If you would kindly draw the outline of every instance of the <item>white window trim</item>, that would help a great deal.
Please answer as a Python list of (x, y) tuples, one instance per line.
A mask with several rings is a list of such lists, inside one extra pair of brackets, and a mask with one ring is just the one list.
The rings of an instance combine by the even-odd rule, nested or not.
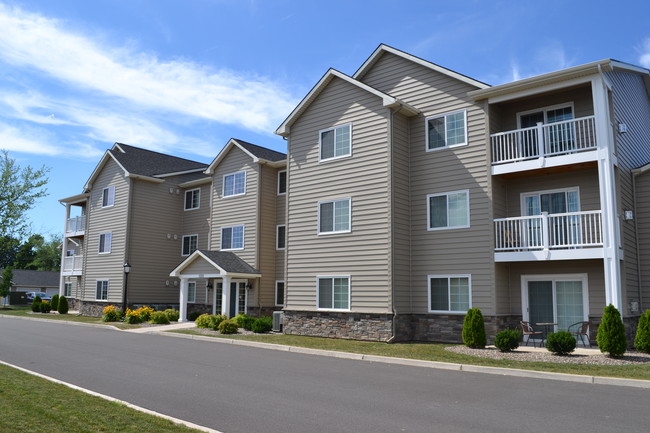
[(199, 249), (199, 243), (198, 234), (191, 234), (187, 235), (183, 235), (182, 237), (181, 248), (181, 255), (182, 257), (186, 257), (192, 254), (194, 251), (189, 252), (188, 254), (184, 254), (184, 246), (186, 237), (187, 238), (196, 237), (196, 245), (197, 247), (195, 251)]
[[(351, 311), (351, 284), (352, 284), (350, 275), (316, 275), (316, 305), (318, 310), (323, 311)], [(319, 302), (319, 289), (319, 279), (333, 279), (335, 278), (348, 278), (348, 308), (321, 308)], [(333, 299), (332, 302), (333, 305)]]
[[(222, 182), (222, 198), (229, 198), (233, 197), (242, 196), (246, 194), (247, 188), (247, 174), (246, 170), (241, 170), (236, 172), (230, 173), (223, 175)], [(228, 195), (225, 194), (225, 181), (226, 177), (231, 176), (235, 177), (234, 176), (238, 174), (239, 173), (243, 173), (244, 175), (244, 191), (241, 193), (234, 194)], [(234, 188), (234, 178), (233, 180), (233, 190)]]
[[(64, 282), (64, 296), (71, 297), (72, 295), (72, 282)], [(68, 287), (70, 288), (69, 292), (67, 291)]]
[[(283, 307), (286, 303), (286, 285), (285, 280), (276, 280), (275, 283), (275, 294), (274, 303), (276, 307)], [(278, 295), (278, 284), (281, 283), (284, 285), (284, 291), (283, 296), (284, 302), (283, 304), (279, 304), (277, 303)]]
[[(524, 217), (526, 209), (525, 200), (528, 197), (536, 196), (540, 196), (544, 194), (548, 194), (564, 192), (565, 193), (574, 191), (577, 192), (578, 200), (578, 212), (582, 211), (581, 210), (581, 203), (580, 188), (577, 186), (571, 187), (548, 190), (524, 192), (520, 193), (520, 215)], [(540, 208), (541, 206), (541, 197), (540, 199)]]
[[(196, 189), (187, 190), (185, 191), (184, 200), (184, 211), (189, 211), (193, 210), (200, 209), (201, 195), (201, 188), (194, 188)], [(187, 202), (187, 194), (195, 192), (196, 191), (198, 191), (198, 203), (196, 207), (187, 208), (186, 206)]]
[[(472, 281), (471, 274), (443, 275), (429, 274), (431, 275), (427, 275), (427, 299), (427, 309), (429, 313), (456, 315), (466, 314), (468, 311), (442, 310), (431, 310), (431, 278), (447, 278), (449, 282), (451, 278), (468, 278), (469, 296), (469, 305), (468, 309), (472, 307), (473, 304), (472, 299)], [(450, 289), (449, 283), (448, 284), (448, 292)]]
[[(101, 232), (99, 233), (98, 244), (98, 254), (110, 254), (112, 250), (112, 232)], [(110, 243), (108, 246), (108, 250), (102, 251), (100, 250), (101, 244), (101, 237), (104, 236), (104, 246), (106, 249), (106, 235), (109, 234), (110, 236)]]
[[(319, 134), (319, 144), (318, 148), (319, 152), (319, 162), (327, 162), (336, 160), (344, 158), (348, 158), (352, 156), (352, 138), (353, 130), (352, 123), (345, 123), (347, 124), (336, 125), (332, 127), (320, 130), (318, 134)], [(322, 134), (325, 132), (334, 130), (345, 126), (349, 126), (349, 134), (350, 138), (349, 151), (348, 153), (343, 155), (335, 156), (328, 158), (322, 158)], [(335, 145), (336, 143), (336, 135), (335, 137)]]
[[(287, 237), (286, 228), (286, 224), (278, 224), (280, 225), (276, 225), (276, 250), (278, 251), (282, 251), (286, 250)], [(280, 237), (279, 234), (279, 228), (284, 226), (285, 230), (284, 243), (285, 246), (281, 248), (278, 245)]]
[[(351, 220), (352, 212), (352, 200), (352, 197), (328, 200), (319, 201), (317, 205), (317, 235), (333, 235), (337, 234), (350, 233), (352, 230)], [(346, 200), (349, 202), (348, 230), (344, 230), (321, 232), (320, 230), (321, 208), (321, 204), (328, 203), (332, 203)]]
[[(187, 303), (191, 303), (192, 304), (196, 303), (197, 287), (196, 281), (188, 281), (188, 290)], [(190, 289), (190, 285), (193, 284), (194, 286), (194, 300), (190, 300), (190, 295), (189, 297)]]
[(548, 111), (560, 109), (569, 107), (572, 111), (572, 115), (575, 120), (575, 110), (573, 100), (568, 102), (554, 105), (550, 106), (541, 107), (516, 113), (517, 129), (522, 129), (521, 124), (521, 116), (522, 116), (538, 112), (543, 112), (544, 116), (544, 125), (548, 124), (548, 118), (547, 113)]
[[(286, 192), (288, 188), (288, 183), (287, 170), (280, 170), (279, 172), (278, 170), (277, 181), (277, 195), (286, 195)], [(285, 192), (280, 192), (280, 175), (281, 173), (285, 173)]]
[[(114, 185), (110, 185), (102, 189), (101, 203), (101, 207), (104, 208), (109, 208), (114, 206), (115, 200), (115, 187)], [(110, 198), (112, 197), (112, 201), (111, 203), (104, 206), (104, 195), (107, 190)]]
[[(245, 225), (241, 224), (240, 225), (226, 226), (222, 226), (220, 229), (220, 237), (219, 241), (220, 251), (233, 251), (244, 250), (245, 248)], [(234, 228), (237, 227), (242, 227), (242, 247), (240, 248), (221, 248), (223, 244), (222, 242), (223, 240), (223, 230), (229, 228)]]
[(583, 285), (583, 317), (585, 321), (589, 321), (589, 298), (588, 277), (588, 273), (580, 273), (576, 274), (529, 274), (521, 276), (521, 289), (522, 311), (522, 321), (529, 321), (529, 310), (528, 287), (528, 282), (533, 281), (553, 281), (553, 299), (554, 317), (557, 317), (557, 306), (555, 288), (555, 281), (581, 281)]
[[(441, 193), (427, 194), (426, 199), (427, 220), (426, 222), (428, 231), (452, 230), (470, 228), (471, 226), (470, 194), (469, 189), (464, 190), (450, 191)], [(440, 196), (447, 196), (451, 194), (457, 194), (460, 193), (466, 193), (467, 199), (467, 219), (468, 223), (467, 225), (457, 226), (436, 227), (434, 228), (430, 227), (431, 221), (431, 217), (430, 198)], [(447, 206), (447, 212), (449, 212), (449, 206)]]
[[(108, 279), (96, 279), (95, 290), (95, 301), (104, 302), (108, 302), (108, 297), (110, 286), (110, 280)], [(97, 298), (97, 283), (99, 282), (106, 282), (106, 299), (103, 299)]]
[[(438, 151), (446, 149), (450, 149), (463, 146), (467, 146), (469, 143), (468, 136), (467, 109), (463, 109), (461, 110), (457, 110), (440, 114), (439, 115), (429, 116), (425, 118), (425, 148), (426, 152), (431, 152)], [(446, 126), (447, 122), (446, 117), (450, 115), (456, 114), (462, 112), (464, 116), (465, 138), (465, 142), (452, 145), (446, 145), (442, 147), (434, 148), (433, 149), (429, 148), (429, 128), (428, 130), (429, 120), (439, 118), (445, 118), (445, 142), (447, 141), (446, 130)]]

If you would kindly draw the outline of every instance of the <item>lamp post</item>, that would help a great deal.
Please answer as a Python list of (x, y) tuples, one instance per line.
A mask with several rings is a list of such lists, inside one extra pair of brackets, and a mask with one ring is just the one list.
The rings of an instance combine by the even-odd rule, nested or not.
[(126, 313), (127, 305), (127, 298), (128, 280), (128, 276), (131, 270), (131, 266), (128, 262), (128, 259), (124, 264), (123, 266), (125, 277), (123, 293), (123, 313)]

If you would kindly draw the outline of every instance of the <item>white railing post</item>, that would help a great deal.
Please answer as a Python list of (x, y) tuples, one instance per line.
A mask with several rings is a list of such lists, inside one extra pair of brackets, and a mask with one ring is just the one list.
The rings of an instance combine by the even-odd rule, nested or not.
[(549, 252), (549, 223), (548, 212), (542, 212), (542, 245), (544, 253), (548, 258)]
[(538, 151), (538, 157), (540, 160), (540, 165), (541, 163), (542, 165), (545, 154), (544, 138), (543, 129), (543, 124), (542, 122), (538, 122), (536, 126), (537, 141)]

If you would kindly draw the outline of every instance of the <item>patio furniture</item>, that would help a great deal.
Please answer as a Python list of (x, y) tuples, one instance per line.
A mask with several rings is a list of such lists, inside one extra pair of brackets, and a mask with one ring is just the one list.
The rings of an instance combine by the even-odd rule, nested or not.
[(550, 333), (554, 332), (555, 328), (558, 324), (559, 323), (544, 322), (540, 322), (542, 323), (535, 323), (535, 325), (543, 327), (542, 336), (542, 344), (545, 341)]
[[(528, 346), (528, 342), (530, 341), (531, 336), (540, 336), (542, 339), (540, 343), (540, 348), (543, 341), (543, 335), (542, 331), (535, 331), (529, 322), (524, 321), (520, 321), (520, 324), (522, 331), (523, 336), (528, 338), (525, 338), (526, 342), (526, 346)], [(535, 342), (533, 342), (534, 346), (535, 348)]]
[(584, 346), (586, 347), (585, 340), (584, 342), (584, 337), (586, 337), (588, 343), (590, 348), (592, 347), (589, 336), (589, 332), (590, 322), (588, 321), (580, 321), (582, 322), (577, 322), (573, 324), (568, 327), (568, 331), (574, 336), (580, 338)]

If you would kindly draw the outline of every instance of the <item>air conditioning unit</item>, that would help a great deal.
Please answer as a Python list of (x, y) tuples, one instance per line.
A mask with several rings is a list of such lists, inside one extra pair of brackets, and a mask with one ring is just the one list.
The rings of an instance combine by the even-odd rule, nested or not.
[(272, 330), (275, 332), (282, 332), (283, 318), (283, 312), (281, 311), (274, 311), (273, 314), (273, 323)]

